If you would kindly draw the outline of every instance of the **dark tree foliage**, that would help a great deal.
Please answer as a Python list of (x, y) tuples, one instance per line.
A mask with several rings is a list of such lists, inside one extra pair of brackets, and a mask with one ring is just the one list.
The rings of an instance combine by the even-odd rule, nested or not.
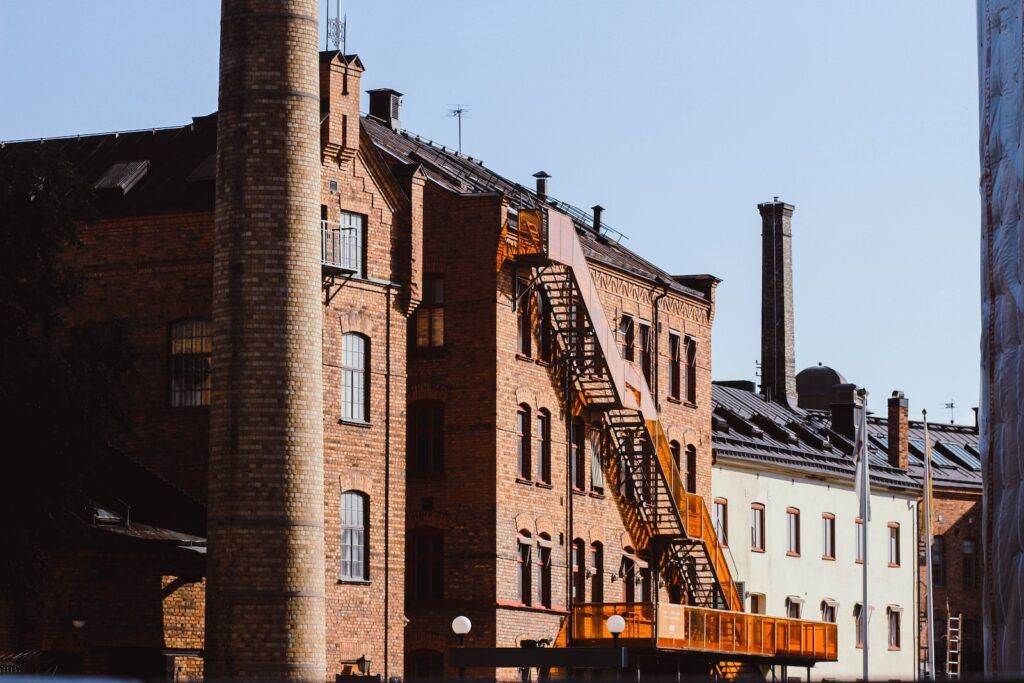
[(117, 321), (73, 323), (77, 278), (73, 267), (79, 231), (93, 216), (91, 188), (77, 177), (65, 159), (41, 146), (26, 149), (10, 148), (0, 156), (0, 410), (5, 422), (0, 464), (0, 591), (31, 592), (40, 578), (45, 548), (82, 529), (94, 485), (115, 455), (112, 438), (125, 426), (119, 406), (122, 377), (131, 364), (124, 327)]

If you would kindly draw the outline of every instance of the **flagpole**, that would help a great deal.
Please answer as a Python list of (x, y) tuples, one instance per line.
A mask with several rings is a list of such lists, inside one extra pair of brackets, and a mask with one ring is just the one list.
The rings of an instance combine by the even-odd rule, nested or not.
[(929, 678), (936, 681), (936, 665), (934, 651), (935, 637), (934, 620), (932, 545), (933, 541), (931, 509), (932, 505), (932, 474), (931, 449), (926, 410), (922, 410), (924, 426), (925, 454), (924, 509), (924, 526), (926, 561), (926, 612), (928, 641), (927, 645)]
[(867, 399), (868, 393), (866, 389), (859, 389), (858, 393), (861, 399), (857, 441), (858, 455), (858, 469), (856, 474), (859, 478), (859, 498), (861, 519), (862, 551), (862, 605), (861, 614), (862, 618), (861, 629), (863, 681), (869, 681), (869, 654), (868, 623), (870, 614), (868, 604), (868, 525), (870, 520), (869, 493), (870, 480), (867, 441)]

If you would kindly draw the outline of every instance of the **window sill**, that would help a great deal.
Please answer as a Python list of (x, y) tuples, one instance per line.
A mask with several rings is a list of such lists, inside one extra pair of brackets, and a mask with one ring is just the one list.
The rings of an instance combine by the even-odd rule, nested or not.
[(757, 553), (761, 553), (761, 554), (765, 553), (765, 549), (764, 548), (760, 548), (752, 547), (751, 552)]
[(599, 490), (591, 490), (588, 495), (593, 498), (598, 499), (604, 499), (605, 495), (603, 491)]
[(366, 579), (338, 579), (337, 582), (338, 585), (371, 585), (373, 580)]
[(835, 561), (836, 558), (833, 556), (823, 555), (821, 559), (827, 561)]
[(901, 649), (901, 647), (895, 646), (897, 647), (891, 646), (889, 646), (888, 649), (890, 651), (900, 651)]
[(534, 357), (518, 352), (514, 355), (517, 360), (529, 362), (534, 362)]
[(178, 413), (209, 413), (210, 409), (210, 405), (184, 406), (172, 406), (168, 405), (167, 407), (170, 411)]
[(697, 407), (698, 409), (698, 404), (692, 401), (686, 400), (682, 402), (685, 407), (696, 409)]
[(797, 557), (797, 558), (801, 557), (801, 553), (791, 551), (787, 551), (786, 556), (789, 557)]
[(372, 422), (367, 421), (353, 420), (348, 420), (343, 418), (338, 420), (338, 424), (348, 426), (363, 428), (370, 428), (373, 426)]
[(551, 367), (552, 364), (550, 360), (548, 360), (541, 358), (535, 360), (536, 364), (543, 367)]
[(900, 564), (896, 563), (888, 563), (888, 568), (900, 568), (901, 566)]
[(672, 396), (668, 396), (665, 400), (670, 403), (676, 404), (680, 404), (682, 403), (681, 399)]
[(863, 560), (857, 559), (856, 561), (855, 559), (855, 564), (863, 564)]
[(533, 481), (529, 479), (524, 478), (518, 475), (515, 479), (516, 483), (532, 486), (533, 485)]
[(584, 490), (579, 488), (573, 487), (571, 492), (575, 495), (584, 496), (588, 493)]
[(539, 488), (551, 490), (553, 489), (553, 485), (548, 482), (539, 481), (535, 482), (535, 486)]

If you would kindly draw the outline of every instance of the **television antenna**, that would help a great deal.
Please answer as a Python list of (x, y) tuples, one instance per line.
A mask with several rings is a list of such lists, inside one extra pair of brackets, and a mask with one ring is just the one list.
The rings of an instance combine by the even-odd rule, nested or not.
[(955, 423), (955, 410), (956, 406), (954, 400), (950, 398), (950, 401), (945, 404), (944, 408), (950, 411), (950, 423), (951, 425)]
[(469, 105), (463, 104), (452, 104), (449, 109), (448, 116), (457, 118), (458, 122), (458, 150), (460, 154), (462, 151), (462, 122), (463, 116), (469, 114)]

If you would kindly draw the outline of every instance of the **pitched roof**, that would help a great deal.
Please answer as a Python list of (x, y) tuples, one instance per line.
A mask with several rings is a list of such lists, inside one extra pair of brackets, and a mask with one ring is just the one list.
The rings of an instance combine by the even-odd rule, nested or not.
[[(167, 128), (20, 141), (0, 142), (0, 159), (19, 146), (44, 145), (55, 147), (65, 154), (84, 180), (95, 187), (114, 191), (98, 191), (97, 207), (103, 215), (127, 215), (165, 211), (213, 210), (217, 127), (216, 113), (194, 118), (192, 124)], [(538, 207), (541, 201), (535, 192), (492, 171), (477, 159), (452, 151), (405, 131), (397, 132), (371, 116), (362, 116), (362, 127), (384, 158), (393, 161), (393, 172), (401, 173), (399, 166), (420, 165), (426, 178), (449, 191), (460, 193), (500, 192), (509, 198), (512, 210)], [(673, 276), (620, 244), (620, 233), (605, 225), (600, 233), (594, 231), (589, 213), (549, 197), (547, 202), (572, 216), (587, 256), (597, 262), (698, 299), (710, 300), (710, 291), (702, 279), (689, 276)], [(337, 53), (321, 53), (321, 59), (336, 57)], [(358, 64), (357, 56), (347, 55), (349, 63)]]
[[(810, 475), (829, 476), (852, 481), (854, 474), (853, 454), (854, 443), (831, 429), (831, 419), (829, 413), (788, 407), (765, 400), (751, 389), (732, 383), (714, 383), (712, 393), (713, 408), (712, 441), (716, 459), (742, 461), (751, 466), (781, 467)], [(980, 492), (981, 474), (972, 468), (977, 451), (978, 437), (977, 430), (969, 427), (928, 423), (935, 454), (933, 472), (935, 485)], [(923, 423), (910, 422), (911, 455), (907, 471), (889, 466), (887, 452), (887, 419), (869, 416), (869, 459), (873, 484), (892, 488), (920, 490), (923, 479), (923, 460), (914, 452), (923, 446)]]
[[(419, 163), (427, 179), (450, 191), (458, 193), (474, 193), (497, 192), (507, 197), (513, 210), (537, 208), (543, 201), (534, 191), (504, 177), (485, 166), (482, 161), (446, 148), (406, 131), (396, 131), (374, 117), (364, 116), (363, 126), (378, 149), (397, 163)], [(547, 196), (546, 202), (571, 216), (576, 226), (586, 256), (597, 262), (647, 280), (653, 283), (659, 282), (673, 291), (708, 301), (710, 294), (706, 289), (693, 286), (682, 276), (677, 276), (681, 281), (625, 247), (618, 241), (623, 235), (605, 225), (601, 232), (594, 231), (590, 214), (578, 208)]]
[(192, 124), (168, 128), (9, 142), (0, 143), (0, 163), (12, 150), (33, 145), (44, 145), (58, 150), (66, 156), (82, 179), (97, 189), (97, 208), (103, 215), (128, 215), (166, 211), (212, 210), (214, 195), (214, 179), (216, 140), (216, 115), (194, 118)]

